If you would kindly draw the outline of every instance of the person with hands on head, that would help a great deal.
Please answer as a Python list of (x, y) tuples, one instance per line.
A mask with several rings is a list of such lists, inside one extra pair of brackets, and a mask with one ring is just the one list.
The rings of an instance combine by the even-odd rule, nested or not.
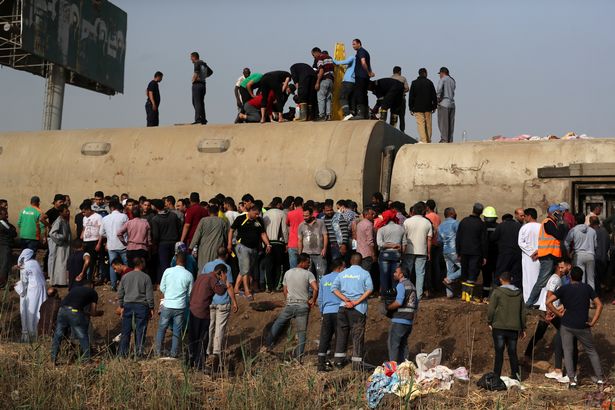
[[(589, 358), (594, 372), (593, 380), (600, 386), (604, 386), (604, 375), (599, 356), (595, 348), (591, 328), (595, 326), (603, 310), (603, 304), (592, 287), (582, 282), (583, 272), (581, 268), (575, 267), (570, 271), (571, 284), (562, 286), (549, 294), (546, 304), (549, 310), (562, 320), (560, 330), (566, 372), (569, 379), (569, 388), (577, 388), (577, 379), (574, 346), (576, 338), (583, 346), (585, 352)], [(590, 302), (595, 303), (595, 311), (591, 321), (589, 317)], [(564, 309), (558, 308), (553, 304), (558, 299)]]
[(290, 321), (294, 318), (298, 340), (298, 344), (294, 351), (295, 358), (299, 359), (303, 356), (305, 348), (309, 310), (316, 305), (319, 289), (313, 273), (308, 270), (310, 265), (310, 256), (302, 252), (298, 257), (298, 266), (286, 272), (283, 279), (283, 290), (286, 300), (286, 305), (273, 324), (270, 331), (266, 337), (266, 350), (270, 351), (273, 347), (275, 340)]

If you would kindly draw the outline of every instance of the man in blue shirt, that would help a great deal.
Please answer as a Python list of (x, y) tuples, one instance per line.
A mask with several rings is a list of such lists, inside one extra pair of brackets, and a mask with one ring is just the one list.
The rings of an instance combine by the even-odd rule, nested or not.
[(399, 282), (396, 287), (396, 299), (385, 308), (392, 312), (391, 326), (389, 332), (388, 346), (389, 360), (399, 363), (405, 361), (408, 355), (408, 338), (411, 334), (413, 322), (415, 317), (418, 306), (418, 301), (416, 288), (408, 278), (402, 267), (398, 267), (394, 274), (394, 279)]
[[(210, 307), (209, 340), (207, 350), (207, 355), (213, 355), (220, 366), (223, 362), (220, 359), (225, 335), (231, 310), (235, 313), (238, 311), (238, 306), (233, 288), (233, 279), (231, 267), (227, 264), (228, 252), (224, 246), (220, 246), (217, 251), (218, 258), (205, 264), (201, 274), (206, 274), (214, 271), (217, 265), (221, 264), (225, 265), (227, 269), (226, 292), (222, 295), (214, 295)], [(214, 362), (214, 368), (219, 367)]]
[(332, 291), (333, 283), (345, 266), (344, 262), (342, 258), (338, 258), (332, 261), (331, 266), (332, 272), (322, 277), (319, 284), (318, 303), (322, 317), (321, 322), (321, 326), (318, 357), (318, 371), (324, 371), (331, 370), (331, 364), (327, 359), (327, 355), (329, 351), (332, 339), (335, 333), (337, 321), (337, 316), (340, 305), (340, 300)]
[(176, 256), (176, 266), (166, 269), (163, 274), (160, 285), (160, 290), (163, 294), (164, 298), (164, 303), (160, 311), (160, 319), (156, 339), (156, 354), (161, 356), (163, 342), (167, 327), (171, 326), (173, 335), (170, 357), (178, 357), (184, 324), (185, 310), (191, 293), (193, 282), (193, 278), (191, 273), (185, 269), (186, 254), (182, 252), (178, 252)]
[(447, 268), (447, 274), (443, 282), (447, 289), (446, 288), (447, 297), (450, 299), (455, 297), (451, 288), (451, 284), (459, 279), (461, 275), (461, 270), (458, 261), (458, 256), (456, 250), (456, 237), (459, 224), (456, 212), (454, 208), (450, 207), (444, 210), (445, 221), (439, 226), (438, 233), (439, 241), (442, 245), (442, 249)]
[(354, 68), (355, 78), (355, 84), (354, 95), (357, 106), (357, 115), (352, 119), (369, 119), (368, 98), (368, 93), (369, 79), (375, 76), (371, 69), (370, 54), (363, 48), (360, 39), (353, 39), (352, 46), (356, 52)]
[(336, 367), (341, 368), (346, 364), (346, 355), (349, 333), (352, 333), (353, 344), (352, 363), (353, 370), (363, 370), (364, 341), (366, 318), (368, 306), (367, 300), (373, 290), (373, 284), (369, 272), (361, 268), (362, 258), (361, 254), (356, 253), (350, 259), (351, 267), (341, 272), (333, 282), (332, 291), (341, 301), (338, 312), (336, 331), (336, 349), (334, 357)]
[(350, 56), (349, 58), (339, 61), (334, 59), (333, 61), (335, 65), (346, 65), (345, 73), (344, 74), (339, 97), (339, 102), (341, 106), (344, 116), (343, 120), (348, 120), (354, 116), (350, 113), (355, 111), (355, 107), (353, 94), (355, 83), (355, 56)]

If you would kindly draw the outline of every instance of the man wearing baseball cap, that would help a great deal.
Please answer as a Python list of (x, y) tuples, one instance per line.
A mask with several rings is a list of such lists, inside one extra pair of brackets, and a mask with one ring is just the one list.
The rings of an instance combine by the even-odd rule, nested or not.
[(438, 73), (440, 78), (437, 88), (438, 114), (438, 124), (441, 135), (440, 143), (452, 143), (453, 141), (454, 124), (455, 116), (455, 102), (454, 100), (456, 84), (455, 80), (449, 75), (449, 69), (442, 66)]
[(540, 228), (538, 242), (538, 249), (532, 257), (534, 260), (538, 259), (540, 263), (539, 275), (535, 284), (526, 303), (527, 307), (531, 307), (536, 304), (540, 295), (542, 289), (547, 284), (548, 280), (555, 270), (557, 259), (562, 258), (561, 241), (565, 240), (566, 232), (566, 226), (560, 223), (563, 211), (559, 204), (551, 204), (547, 210), (548, 216), (542, 223)]

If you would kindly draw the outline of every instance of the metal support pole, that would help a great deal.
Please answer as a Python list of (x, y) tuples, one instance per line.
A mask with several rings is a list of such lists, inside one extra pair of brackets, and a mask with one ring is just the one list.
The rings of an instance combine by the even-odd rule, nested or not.
[(50, 68), (47, 75), (43, 117), (43, 130), (61, 130), (63, 105), (65, 85), (65, 71), (63, 67), (54, 64), (50, 64)]

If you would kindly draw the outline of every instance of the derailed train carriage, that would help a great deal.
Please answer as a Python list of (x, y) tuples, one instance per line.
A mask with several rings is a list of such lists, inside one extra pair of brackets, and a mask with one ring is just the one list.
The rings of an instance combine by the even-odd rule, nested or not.
[(299, 195), (317, 200), (328, 198), (353, 198), (361, 204), (369, 203), (372, 192), (381, 191), (389, 198), (411, 204), (419, 200), (434, 199), (441, 206), (455, 206), (461, 216), (470, 212), (472, 204), (477, 201), (494, 206), (503, 213), (520, 206), (537, 208), (542, 215), (550, 202), (568, 201), (575, 211), (585, 211), (590, 204), (601, 203), (607, 216), (615, 211), (615, 139), (520, 142), (471, 142), (451, 144), (414, 144), (415, 140), (384, 123), (376, 121), (310, 123), (186, 126), (150, 128), (74, 130), (0, 133), (0, 196), (9, 200), (11, 219), (16, 218), (18, 209), (26, 205), (33, 194), (49, 202), (56, 192), (68, 194), (77, 201), (91, 196), (95, 190), (113, 193), (159, 196), (169, 193), (182, 196), (196, 190), (208, 197), (220, 192), (237, 197), (247, 192), (266, 201), (274, 196)]

